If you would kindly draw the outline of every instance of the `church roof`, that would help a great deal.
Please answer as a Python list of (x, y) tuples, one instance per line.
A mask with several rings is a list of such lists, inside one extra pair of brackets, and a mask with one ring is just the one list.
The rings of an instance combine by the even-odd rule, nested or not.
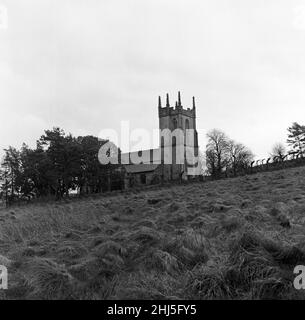
[(137, 173), (150, 172), (156, 170), (159, 165), (160, 164), (138, 164), (134, 165), (126, 165), (124, 166), (126, 170), (127, 173)]
[(131, 160), (133, 157), (137, 157), (141, 158), (141, 162), (144, 164), (151, 164), (155, 158), (156, 161), (160, 160), (161, 156), (161, 152), (159, 148), (155, 148), (157, 149), (150, 149), (134, 151), (126, 153), (122, 153), (121, 156), (121, 157), (122, 164), (131, 164), (135, 162)]

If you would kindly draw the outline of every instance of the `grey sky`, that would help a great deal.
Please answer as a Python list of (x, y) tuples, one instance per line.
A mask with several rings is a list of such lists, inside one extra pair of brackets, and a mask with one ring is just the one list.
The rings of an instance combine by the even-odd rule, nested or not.
[[(197, 128), (205, 130), (216, 128), (224, 130), (230, 137), (247, 145), (259, 157), (266, 156), (275, 142), (286, 140), (286, 129), (294, 121), (305, 123), (305, 13), (303, 1), (271, 0), (182, 0), (8, 0), (0, 0), (0, 4), (6, 6), (8, 11), (8, 29), (0, 29), (0, 149), (12, 145), (20, 148), (22, 141), (32, 146), (45, 129), (59, 126), (75, 135), (97, 134), (104, 128), (119, 129), (121, 120), (129, 120), (132, 128), (146, 128), (150, 130), (158, 127), (157, 97), (161, 94), (164, 102), (166, 92), (170, 93), (171, 103), (175, 102), (178, 89), (182, 94), (182, 102), (185, 107), (191, 106), (191, 97), (195, 95), (197, 103)], [(199, 143), (203, 149), (206, 143), (202, 134)]]

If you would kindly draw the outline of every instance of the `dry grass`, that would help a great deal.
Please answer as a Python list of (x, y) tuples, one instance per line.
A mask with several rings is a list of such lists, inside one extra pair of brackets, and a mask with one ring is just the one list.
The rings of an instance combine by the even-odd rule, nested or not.
[(305, 264), (305, 167), (205, 183), (199, 183), (126, 193), (106, 198), (102, 196), (89, 199), (42, 205), (32, 205), (0, 211), (0, 262), (9, 268), (9, 290), (1, 292), (0, 299), (304, 299), (304, 293), (293, 288), (293, 269), (298, 264)]

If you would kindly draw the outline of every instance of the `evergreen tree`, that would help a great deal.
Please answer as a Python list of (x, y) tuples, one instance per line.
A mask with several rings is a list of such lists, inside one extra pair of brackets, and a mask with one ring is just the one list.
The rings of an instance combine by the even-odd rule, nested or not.
[(305, 152), (305, 126), (301, 125), (296, 122), (294, 122), (291, 127), (288, 128), (288, 137), (287, 142), (292, 148), (291, 152), (292, 151), (296, 151), (302, 156), (304, 156)]

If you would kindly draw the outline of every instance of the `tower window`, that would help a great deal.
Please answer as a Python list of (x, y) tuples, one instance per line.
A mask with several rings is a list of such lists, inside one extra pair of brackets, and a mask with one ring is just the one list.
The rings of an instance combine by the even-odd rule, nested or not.
[(177, 127), (177, 119), (174, 118), (173, 121), (173, 126), (175, 130)]
[(189, 129), (190, 128), (189, 125), (189, 121), (190, 120), (186, 119), (185, 124), (185, 129)]

